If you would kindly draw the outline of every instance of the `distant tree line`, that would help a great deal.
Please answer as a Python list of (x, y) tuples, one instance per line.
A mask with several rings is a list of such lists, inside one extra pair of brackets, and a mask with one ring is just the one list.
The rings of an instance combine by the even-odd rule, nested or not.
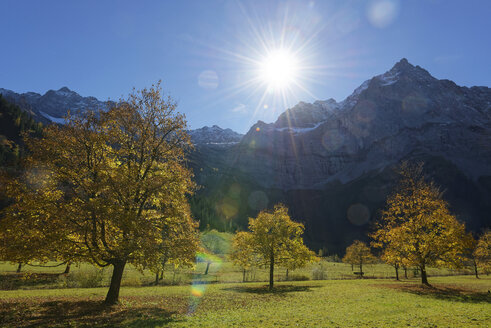
[(29, 113), (23, 110), (18, 106), (9, 102), (0, 94), (0, 167), (11, 170), (19, 169), (20, 163), (20, 159), (25, 155), (26, 149), (22, 139), (23, 134), (28, 133), (37, 136), (41, 135), (43, 127), (42, 123), (36, 122)]

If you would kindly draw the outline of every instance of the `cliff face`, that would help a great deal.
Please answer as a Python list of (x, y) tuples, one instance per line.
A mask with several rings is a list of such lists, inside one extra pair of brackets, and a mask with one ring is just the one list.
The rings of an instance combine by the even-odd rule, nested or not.
[(339, 103), (331, 99), (325, 102), (319, 101), (312, 104), (301, 103), (282, 114), (274, 124), (259, 122), (253, 126), (242, 140), (233, 165), (265, 187), (285, 189), (322, 189), (326, 183), (337, 181), (346, 183), (374, 170), (380, 170), (416, 153), (427, 153), (433, 156), (441, 156), (455, 165), (473, 180), (491, 172), (491, 89), (484, 87), (461, 88), (451, 81), (436, 79), (419, 66), (414, 66), (403, 59), (390, 70), (363, 83), (351, 96)]

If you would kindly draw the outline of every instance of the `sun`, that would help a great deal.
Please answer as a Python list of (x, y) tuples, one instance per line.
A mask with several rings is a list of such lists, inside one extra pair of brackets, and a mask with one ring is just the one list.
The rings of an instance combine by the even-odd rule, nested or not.
[(294, 54), (285, 49), (277, 49), (268, 53), (259, 64), (259, 78), (267, 85), (270, 90), (281, 91), (289, 87), (296, 82), (298, 71), (298, 62)]

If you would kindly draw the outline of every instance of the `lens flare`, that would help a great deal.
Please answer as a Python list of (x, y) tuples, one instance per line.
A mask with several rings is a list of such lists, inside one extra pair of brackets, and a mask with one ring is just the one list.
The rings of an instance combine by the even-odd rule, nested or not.
[(370, 219), (370, 211), (367, 206), (364, 205), (360, 203), (357, 203), (352, 205), (348, 208), (347, 215), (348, 220), (354, 225), (359, 226), (361, 226), (367, 223)]
[(371, 3), (368, 9), (368, 13), (367, 13), (369, 21), (376, 27), (380, 28), (384, 28), (391, 24), (395, 19), (398, 13), (399, 6), (398, 5), (398, 1), (394, 0), (378, 0)]
[[(188, 310), (188, 315), (193, 314), (196, 310), (201, 301), (201, 300), (205, 293), (208, 281), (202, 279), (201, 275), (196, 275), (192, 282), (191, 289), (191, 293)], [(216, 272), (220, 268), (222, 263), (222, 259), (215, 255), (207, 253), (201, 252), (196, 253), (196, 263), (206, 263), (213, 267), (213, 271)]]

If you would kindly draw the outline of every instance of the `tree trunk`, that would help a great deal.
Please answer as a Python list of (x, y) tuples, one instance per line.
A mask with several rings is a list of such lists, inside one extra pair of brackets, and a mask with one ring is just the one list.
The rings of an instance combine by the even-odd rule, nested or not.
[(398, 265), (393, 266), (395, 267), (396, 276), (396, 280), (399, 281), (399, 275), (398, 271), (399, 267)]
[(352, 263), (351, 266), (352, 271), (354, 271), (354, 265)]
[(124, 269), (126, 262), (127, 261), (119, 260), (113, 264), (113, 272), (110, 285), (108, 292), (106, 296), (105, 303), (107, 305), (113, 305), (118, 304), (120, 287)]
[(427, 279), (427, 275), (425, 267), (425, 265), (424, 264), (420, 266), (422, 282), (422, 284), (428, 285), (429, 286), (428, 280)]
[(243, 282), (247, 281), (246, 280), (246, 271), (244, 267), (243, 269)]
[(16, 272), (19, 273), (21, 272), (22, 267), (22, 263), (18, 263), (18, 266)]
[(269, 290), (273, 290), (274, 284), (274, 254), (272, 253), (270, 257), (270, 266), (269, 283)]
[(404, 271), (405, 279), (408, 279), (407, 271), (407, 267), (403, 267)]
[(289, 269), (287, 267), (286, 272), (286, 280), (288, 280), (289, 273)]
[(159, 283), (159, 270), (157, 270), (155, 277), (155, 285), (158, 285)]
[(160, 273), (160, 280), (163, 280), (163, 277), (165, 266), (167, 260), (165, 257), (164, 260), (162, 262), (162, 269)]
[(67, 274), (70, 273), (71, 265), (70, 263), (67, 263), (65, 270), (63, 273), (63, 274)]
[(477, 263), (474, 259), (473, 261), (474, 269), (475, 276), (478, 280), (479, 279), (478, 272), (478, 268)]
[(204, 275), (207, 275), (208, 273), (211, 262), (207, 262), (206, 270), (205, 271)]
[(359, 266), (360, 272), (359, 276), (361, 277), (359, 278), (363, 278), (362, 263), (362, 261), (360, 261)]

